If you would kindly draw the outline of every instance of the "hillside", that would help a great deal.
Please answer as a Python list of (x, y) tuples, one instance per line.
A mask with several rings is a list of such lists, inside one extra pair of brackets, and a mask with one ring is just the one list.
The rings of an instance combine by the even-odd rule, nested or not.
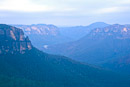
[[(121, 60), (123, 61), (127, 61), (128, 64), (125, 64), (129, 66), (129, 64), (127, 60), (129, 60), (129, 56), (128, 58), (120, 59), (121, 58), (126, 56), (130, 54), (130, 26), (128, 25), (123, 25), (115, 24), (104, 28), (97, 28), (93, 30), (87, 35), (79, 40), (76, 40), (78, 41), (68, 43), (55, 45), (48, 47), (49, 48), (44, 50), (47, 52), (58, 54), (61, 54), (69, 57), (79, 61), (86, 62), (90, 64), (100, 65), (111, 62), (112, 61), (117, 61)], [(119, 66), (118, 67), (122, 65), (124, 63), (120, 63), (115, 65), (117, 66), (116, 67)], [(130, 68), (126, 68), (124, 71), (124, 72), (129, 73), (127, 69), (129, 69)], [(126, 66), (122, 67), (125, 68)], [(115, 67), (116, 66), (112, 66), (113, 67)], [(119, 68), (118, 72), (120, 70)], [(111, 67), (111, 63), (110, 65)]]
[[(51, 83), (55, 83), (51, 86), (59, 85), (60, 86), (67, 87), (71, 86), (72, 87), (79, 87), (83, 86), (92, 87), (99, 87), (103, 86), (108, 87), (116, 87), (114, 86), (123, 87), (129, 87), (129, 81), (125, 78), (119, 75), (113, 73), (109, 71), (101, 70), (103, 69), (96, 68), (89, 66), (88, 65), (73, 61), (67, 58), (62, 56), (58, 56), (46, 54), (42, 52), (41, 52), (34, 48), (35, 49), (33, 49), (29, 51), (24, 54), (12, 55), (1, 55), (0, 60), (1, 61), (0, 66), (1, 66), (0, 69), (1, 70), (0, 74), (12, 77), (31, 80), (35, 81), (39, 81), (44, 83), (46, 82)], [(116, 83), (121, 83), (119, 84)]]

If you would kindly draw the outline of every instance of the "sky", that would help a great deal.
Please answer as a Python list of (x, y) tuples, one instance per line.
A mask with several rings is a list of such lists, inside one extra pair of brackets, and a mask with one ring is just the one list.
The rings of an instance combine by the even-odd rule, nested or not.
[(130, 0), (0, 0), (0, 23), (9, 24), (53, 24), (59, 26), (72, 26), (87, 25), (96, 22), (105, 22), (111, 24), (117, 24), (115, 23), (122, 24), (130, 24)]

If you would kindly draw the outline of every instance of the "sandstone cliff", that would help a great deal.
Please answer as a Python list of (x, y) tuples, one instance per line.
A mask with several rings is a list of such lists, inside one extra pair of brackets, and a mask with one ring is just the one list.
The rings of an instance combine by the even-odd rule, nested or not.
[(32, 45), (28, 37), (25, 37), (23, 31), (20, 29), (10, 26), (4, 24), (0, 24), (0, 54), (5, 54), (9, 53), (13, 54), (18, 53), (23, 53), (21, 54), (25, 53), (26, 50), (31, 50), (32, 49)]

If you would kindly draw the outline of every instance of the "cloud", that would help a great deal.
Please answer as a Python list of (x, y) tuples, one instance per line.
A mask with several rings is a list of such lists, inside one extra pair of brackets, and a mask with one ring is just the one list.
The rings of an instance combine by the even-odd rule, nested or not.
[(110, 7), (108, 8), (104, 8), (98, 9), (93, 13), (97, 14), (101, 14), (112, 13), (124, 12), (130, 10), (130, 8), (128, 7)]
[(33, 3), (29, 0), (7, 0), (3, 1), (3, 2), (0, 6), (0, 10), (16, 11), (30, 12), (46, 11), (50, 11), (54, 9), (54, 8), (44, 5), (38, 5)]
[[(128, 15), (130, 15), (130, 0), (90, 0), (0, 0), (0, 21), (4, 23), (25, 23), (29, 24), (34, 23), (53, 23), (59, 25), (65, 25), (70, 24), (68, 25), (75, 24), (85, 24), (89, 22), (102, 21), (108, 20), (110, 21), (116, 21), (120, 19), (122, 19), (119, 21), (122, 22), (121, 20), (125, 20), (129, 18)], [(106, 18), (110, 18), (108, 19)], [(111, 20), (110, 19), (111, 18)]]
[(91, 12), (91, 10), (92, 10), (102, 9), (98, 11), (100, 12), (103, 13), (108, 13), (112, 12), (117, 11), (118, 8), (116, 7), (119, 7), (123, 5), (129, 5), (130, 3), (130, 1), (128, 0), (120, 0), (116, 1), (112, 0), (103, 0), (105, 1), (99, 0), (2, 0), (0, 4), (0, 10), (16, 11), (31, 12), (48, 12), (46, 11), (55, 12), (70, 12), (70, 11), (74, 12), (74, 11), (78, 13), (84, 12), (86, 11)]

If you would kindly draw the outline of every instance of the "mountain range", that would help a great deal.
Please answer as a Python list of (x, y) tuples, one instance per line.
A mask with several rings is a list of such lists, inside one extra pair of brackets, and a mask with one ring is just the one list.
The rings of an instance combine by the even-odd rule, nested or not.
[(0, 40), (0, 51), (1, 49), (0, 58), (0, 87), (128, 87), (130, 86), (129, 79), (126, 77), (113, 72), (96, 67), (83, 63), (75, 61), (71, 59), (64, 56), (61, 56), (44, 53), (45, 52), (40, 51), (33, 46), (30, 41), (29, 38), (25, 37), (23, 31), (19, 29), (18, 28), (3, 24), (0, 24), (0, 38), (4, 38)]
[(14, 26), (23, 30), (26, 36), (30, 36), (29, 37), (33, 45), (39, 49), (43, 50), (42, 49), (42, 48), (47, 47), (49, 45), (57, 44), (67, 42), (72, 41), (72, 39), (68, 37), (61, 34), (58, 27), (57, 27), (53, 25), (39, 24), (34, 24), (30, 25), (11, 25)]
[(115, 71), (115, 70), (119, 72), (123, 72), (129, 74), (130, 72), (130, 56), (129, 58), (130, 50), (130, 25), (123, 25), (115, 24), (102, 28), (96, 28), (94, 29), (88, 34), (82, 38), (76, 41), (62, 44), (53, 45), (48, 47), (48, 49), (44, 49), (46, 52), (53, 53), (61, 55), (64, 55), (69, 57), (75, 60), (88, 63), (91, 64), (102, 66), (104, 68), (111, 69)]
[(39, 24), (25, 25), (11, 25), (14, 26), (23, 30), (26, 36), (29, 36), (30, 40), (31, 40), (33, 45), (39, 49), (42, 50), (45, 48), (46, 48), (50, 45), (58, 44), (63, 43), (69, 42), (77, 40), (82, 37), (89, 33), (89, 32), (95, 28), (102, 28), (107, 26), (110, 25), (103, 22), (98, 22), (91, 24), (87, 26), (82, 26), (66, 27), (58, 27), (54, 25)]
[(102, 28), (108, 26), (109, 26), (109, 24), (102, 22), (96, 22), (94, 23), (93, 23), (87, 26), (80, 26), (66, 27), (60, 27), (59, 30), (60, 28), (60, 33), (65, 36), (72, 38), (73, 40), (77, 40), (83, 37), (89, 33), (90, 32), (92, 32), (90, 31), (96, 28)]

